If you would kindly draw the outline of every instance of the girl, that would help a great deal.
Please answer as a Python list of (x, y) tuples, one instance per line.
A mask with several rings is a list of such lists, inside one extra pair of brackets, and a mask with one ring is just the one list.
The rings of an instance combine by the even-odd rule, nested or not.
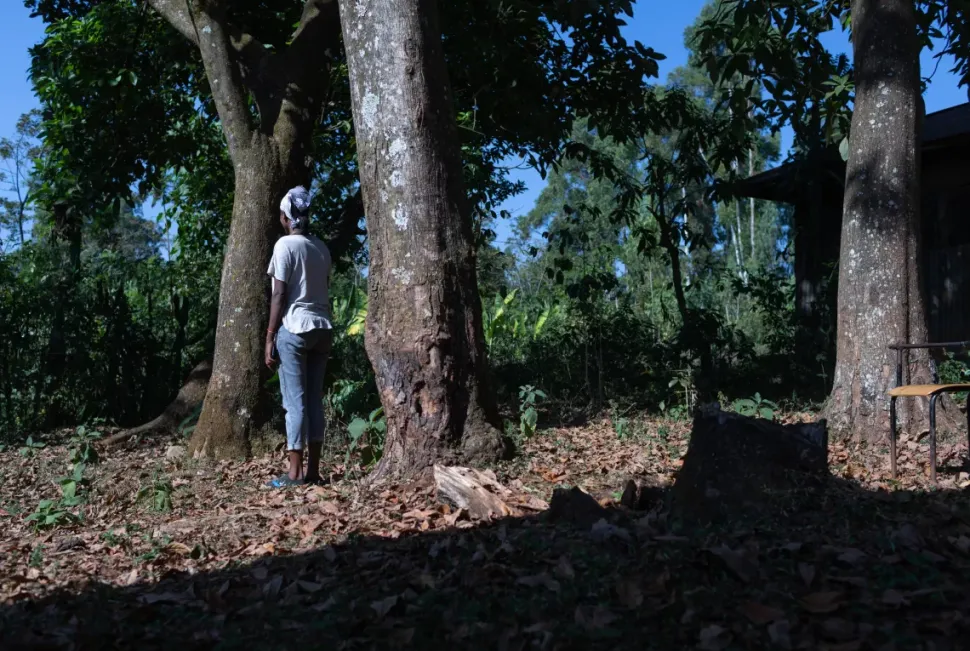
[[(332, 343), (332, 328), (329, 304), (329, 280), (332, 256), (323, 241), (307, 233), (310, 198), (306, 189), (300, 186), (289, 191), (281, 202), (280, 221), (287, 234), (276, 242), (268, 271), (273, 285), (264, 361), (271, 369), (275, 365), (274, 346), (279, 356), (279, 375), (285, 415), (289, 471), (268, 483), (269, 487), (277, 488), (321, 481), (319, 470), (320, 454), (325, 432), (322, 392), (326, 366)], [(307, 468), (303, 469), (303, 446), (308, 449)]]

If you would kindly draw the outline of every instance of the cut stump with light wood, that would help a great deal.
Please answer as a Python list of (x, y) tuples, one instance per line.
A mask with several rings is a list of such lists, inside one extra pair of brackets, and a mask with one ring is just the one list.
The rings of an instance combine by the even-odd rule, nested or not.
[(499, 482), (491, 470), (481, 471), (471, 468), (434, 465), (433, 473), (438, 499), (466, 511), (471, 519), (489, 519), (521, 515), (527, 512), (536, 512), (545, 510), (549, 506), (543, 501), (528, 494), (518, 494)]

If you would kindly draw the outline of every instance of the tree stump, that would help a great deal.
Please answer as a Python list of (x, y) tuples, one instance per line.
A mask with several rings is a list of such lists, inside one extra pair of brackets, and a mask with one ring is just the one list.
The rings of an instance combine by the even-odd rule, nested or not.
[(544, 511), (549, 507), (545, 502), (531, 495), (525, 494), (521, 489), (514, 491), (501, 484), (491, 470), (480, 471), (472, 468), (435, 466), (433, 468), (433, 478), (438, 499), (466, 511), (471, 519), (492, 519)]
[(828, 474), (827, 444), (828, 440), (825, 420), (809, 424), (785, 425), (721, 411), (718, 404), (702, 408), (695, 416), (689, 448), (675, 482), (672, 493), (675, 513), (687, 519), (714, 522), (742, 515), (758, 515), (772, 509), (788, 506), (806, 495), (805, 491), (822, 486)]
[(595, 498), (578, 487), (572, 487), (571, 489), (555, 488), (551, 499), (547, 516), (550, 520), (557, 521), (570, 522), (585, 527), (589, 527), (605, 517), (609, 513)]

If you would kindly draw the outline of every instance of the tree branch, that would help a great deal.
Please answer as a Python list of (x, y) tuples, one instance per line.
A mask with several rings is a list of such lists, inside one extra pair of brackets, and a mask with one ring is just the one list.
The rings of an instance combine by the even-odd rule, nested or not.
[(304, 61), (308, 59), (312, 60), (314, 52), (325, 57), (335, 56), (340, 37), (339, 9), (337, 0), (306, 0), (300, 22), (293, 36), (289, 50), (291, 58)]
[(198, 40), (191, 15), (186, 0), (147, 0), (147, 3), (174, 28), (187, 39), (194, 44), (198, 45)]
[(194, 11), (192, 0), (147, 0), (151, 6), (177, 30), (198, 46), (211, 90), (220, 118), (228, 145), (231, 159), (236, 160), (241, 150), (248, 146), (252, 134), (247, 95), (230, 34), (233, 29), (226, 24), (224, 11), (219, 3), (208, 3), (212, 8), (206, 7), (204, 3), (197, 3)]
[(306, 0), (301, 18), (290, 45), (282, 55), (279, 63), (289, 72), (287, 85), (281, 98), (280, 117), (274, 126), (274, 137), (281, 141), (299, 142), (315, 124), (329, 83), (327, 72), (338, 51), (341, 35), (338, 0)]
[(184, 36), (199, 48), (210, 86), (229, 147), (231, 157), (235, 159), (239, 149), (247, 145), (255, 128), (250, 119), (247, 90), (253, 94), (259, 113), (260, 132), (275, 137), (283, 149), (303, 161), (308, 152), (292, 145), (304, 142), (316, 123), (329, 80), (327, 72), (340, 44), (339, 10), (337, 0), (306, 0), (301, 18), (289, 47), (279, 55), (270, 55), (257, 39), (227, 22), (222, 2), (195, 2), (191, 0), (146, 0), (151, 7)]
[(328, 246), (335, 261), (350, 252), (357, 237), (361, 235), (366, 235), (366, 231), (360, 229), (359, 224), (365, 215), (361, 191), (359, 187), (352, 196), (348, 197), (339, 217), (333, 227), (328, 239)]

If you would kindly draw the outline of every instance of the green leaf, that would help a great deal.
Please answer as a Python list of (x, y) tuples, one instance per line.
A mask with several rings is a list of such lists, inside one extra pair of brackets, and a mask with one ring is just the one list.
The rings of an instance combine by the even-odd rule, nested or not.
[(61, 482), (61, 488), (62, 494), (65, 499), (72, 499), (76, 496), (77, 490), (77, 483), (73, 479), (69, 479)]
[(171, 494), (166, 491), (157, 491), (154, 498), (153, 506), (156, 511), (163, 512), (171, 511), (172, 507)]
[(352, 422), (348, 424), (347, 428), (352, 442), (355, 443), (364, 435), (368, 427), (368, 422), (360, 418), (356, 418)]
[(849, 138), (845, 136), (839, 145), (839, 152), (841, 157), (843, 161), (848, 161), (849, 155)]

